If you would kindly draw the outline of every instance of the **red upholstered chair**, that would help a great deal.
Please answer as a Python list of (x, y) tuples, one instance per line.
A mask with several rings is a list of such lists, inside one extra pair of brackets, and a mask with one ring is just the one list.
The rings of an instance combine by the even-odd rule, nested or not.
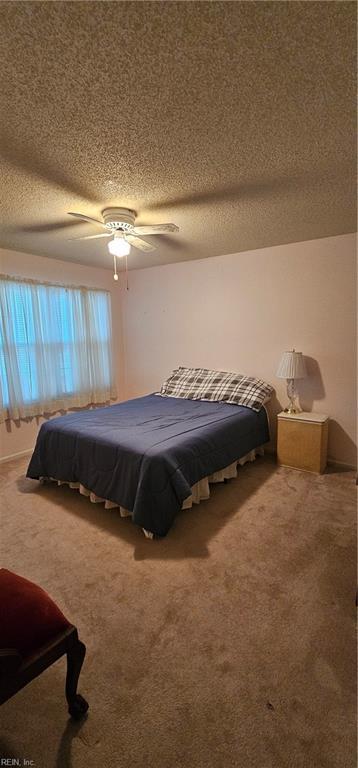
[(66, 696), (70, 715), (75, 719), (79, 719), (87, 712), (88, 704), (77, 691), (77, 684), (86, 651), (85, 645), (78, 639), (77, 629), (71, 625), (46, 592), (38, 586), (24, 578), (6, 569), (0, 569), (0, 705), (6, 701), (63, 655), (67, 656)]

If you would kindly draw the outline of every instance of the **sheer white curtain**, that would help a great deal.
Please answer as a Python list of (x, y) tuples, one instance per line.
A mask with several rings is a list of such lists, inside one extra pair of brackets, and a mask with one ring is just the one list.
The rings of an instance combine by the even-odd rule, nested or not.
[(24, 418), (65, 409), (107, 402), (116, 396), (113, 380), (110, 297), (107, 292), (91, 289), (44, 284), (0, 275), (0, 420)]

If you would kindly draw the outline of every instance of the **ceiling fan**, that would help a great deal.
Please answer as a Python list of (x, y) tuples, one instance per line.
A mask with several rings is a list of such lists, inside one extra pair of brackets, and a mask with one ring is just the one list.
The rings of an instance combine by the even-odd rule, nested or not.
[(111, 254), (115, 256), (125, 256), (129, 254), (131, 245), (142, 251), (147, 252), (156, 250), (154, 246), (141, 239), (138, 235), (153, 235), (164, 234), (179, 231), (179, 227), (172, 223), (136, 226), (135, 223), (136, 213), (130, 209), (122, 208), (107, 208), (102, 211), (102, 220), (92, 218), (81, 213), (69, 212), (69, 215), (94, 224), (106, 230), (104, 233), (75, 238), (70, 238), (73, 240), (85, 240), (106, 237), (114, 238), (108, 242), (108, 249)]

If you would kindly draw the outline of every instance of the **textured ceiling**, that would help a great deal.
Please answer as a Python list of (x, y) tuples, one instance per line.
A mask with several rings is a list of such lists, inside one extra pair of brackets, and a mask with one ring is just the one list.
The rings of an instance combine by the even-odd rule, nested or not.
[(72, 209), (98, 218), (103, 207), (117, 205), (136, 209), (139, 224), (173, 221), (181, 228), (177, 235), (146, 238), (158, 248), (148, 255), (133, 249), (129, 260), (134, 267), (198, 258), (349, 232), (355, 230), (355, 2), (169, 2), (1, 2), (1, 182), (0, 245), (12, 249), (112, 268), (105, 240), (70, 242), (68, 238), (97, 233), (90, 224), (80, 223), (65, 214)]

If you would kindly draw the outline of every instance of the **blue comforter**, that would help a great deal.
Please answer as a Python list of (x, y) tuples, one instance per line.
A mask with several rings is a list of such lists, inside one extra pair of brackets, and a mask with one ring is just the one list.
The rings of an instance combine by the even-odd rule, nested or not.
[(26, 476), (36, 479), (45, 476), (68, 481), (79, 482), (99, 496), (119, 504), (132, 512), (134, 522), (159, 536), (164, 536), (168, 531), (185, 498), (190, 495), (192, 485), (204, 477), (223, 468), (269, 440), (267, 417), (264, 409), (257, 413), (245, 407), (223, 403), (187, 400), (150, 395), (107, 407), (74, 413), (50, 420), (42, 425)]

